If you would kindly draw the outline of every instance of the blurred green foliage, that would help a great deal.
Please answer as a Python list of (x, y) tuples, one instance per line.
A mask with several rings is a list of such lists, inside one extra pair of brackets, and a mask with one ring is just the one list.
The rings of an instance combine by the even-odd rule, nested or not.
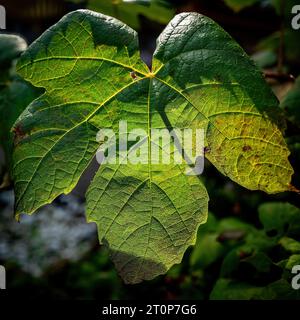
[[(32, 295), (41, 294), (41, 288), (46, 291), (41, 295), (52, 296), (57, 295), (62, 298), (91, 298), (126, 299), (142, 297), (142, 294), (153, 294), (159, 298), (192, 299), (300, 299), (300, 292), (291, 288), (291, 268), (296, 264), (300, 264), (300, 209), (288, 203), (280, 202), (263, 203), (259, 208), (259, 216), (261, 223), (258, 227), (234, 217), (218, 219), (211, 212), (207, 223), (199, 228), (197, 244), (186, 255), (182, 264), (174, 266), (166, 275), (152, 281), (132, 286), (125, 286), (118, 276), (104, 248), (96, 249), (79, 262), (66, 264), (49, 270), (43, 278), (27, 280), (29, 276), (23, 275), (32, 287)], [(18, 287), (21, 285), (12, 278), (9, 285)], [(17, 266), (11, 266), (10, 272)], [(58, 281), (63, 279), (62, 284)]]
[[(30, 84), (24, 81), (21, 77), (16, 74), (15, 65), (16, 60), (19, 56), (27, 47), (25, 40), (17, 36), (12, 35), (0, 34), (0, 71), (1, 69), (0, 78), (0, 144), (3, 148), (5, 153), (7, 167), (9, 167), (11, 157), (13, 140), (12, 139), (12, 134), (10, 131), (15, 121), (21, 113), (28, 105), (33, 100), (42, 92), (35, 88)], [(2, 179), (0, 178), (0, 186)], [(1, 170), (0, 172), (0, 177), (1, 177)]]
[(295, 83), (293, 87), (285, 96), (281, 102), (280, 106), (285, 111), (287, 116), (290, 121), (299, 127), (300, 127), (300, 77), (298, 77), (295, 82)]
[(224, 0), (224, 1), (228, 7), (229, 7), (236, 12), (237, 12), (250, 6), (251, 6), (260, 1), (261, 0)]
[[(130, 26), (134, 29), (138, 30), (140, 27), (140, 16), (143, 16), (151, 20), (161, 24), (167, 24), (171, 20), (175, 13), (175, 11), (172, 7), (168, 1), (162, 0), (88, 0), (86, 5), (88, 9), (102, 13), (108, 15), (115, 17)], [(79, 0), (69, 0), (78, 3), (83, 3), (83, 1)]]

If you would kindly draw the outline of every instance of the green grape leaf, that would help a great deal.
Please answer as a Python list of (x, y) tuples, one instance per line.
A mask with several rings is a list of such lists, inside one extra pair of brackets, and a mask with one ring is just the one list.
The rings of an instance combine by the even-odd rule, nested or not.
[[(25, 51), (18, 63), (18, 72), (35, 86), (45, 88), (45, 93), (28, 106), (15, 125), (18, 130), (15, 135), (14, 170), (17, 218), (21, 213), (31, 214), (43, 205), (54, 200), (58, 195), (71, 192), (93, 159), (101, 143), (96, 139), (99, 129), (117, 129), (120, 121), (126, 120), (128, 124), (127, 132), (136, 129), (143, 129), (148, 134), (142, 142), (148, 147), (138, 151), (151, 159), (152, 128), (202, 128), (206, 134), (206, 156), (221, 172), (238, 183), (250, 189), (257, 189), (272, 193), (288, 190), (293, 171), (288, 161), (289, 152), (279, 129), (271, 115), (278, 103), (257, 69), (244, 52), (225, 31), (209, 18), (195, 13), (184, 13), (175, 17), (159, 37), (151, 72), (140, 58), (137, 33), (117, 19), (86, 10), (80, 10), (69, 14), (48, 30)], [(152, 278), (167, 271), (174, 264), (180, 262), (187, 247), (195, 243), (198, 226), (206, 221), (208, 195), (199, 177), (185, 174), (187, 163), (155, 164), (148, 160), (146, 164), (126, 163), (126, 157), (135, 154), (138, 141), (120, 154), (119, 164), (103, 164), (96, 174), (87, 192), (87, 220), (97, 224), (100, 242), (108, 246), (117, 269), (126, 282), (133, 283)], [(160, 148), (165, 152), (166, 147), (172, 147), (171, 158), (175, 157), (174, 142)], [(120, 134), (118, 141), (124, 137)]]

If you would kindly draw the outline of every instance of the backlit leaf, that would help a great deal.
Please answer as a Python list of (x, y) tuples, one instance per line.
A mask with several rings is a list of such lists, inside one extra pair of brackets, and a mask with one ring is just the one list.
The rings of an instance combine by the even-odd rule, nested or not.
[[(278, 103), (259, 72), (244, 52), (227, 33), (209, 18), (193, 13), (184, 13), (175, 17), (159, 37), (151, 72), (139, 57), (137, 33), (116, 19), (89, 11), (81, 10), (69, 14), (42, 35), (22, 56), (18, 64), (19, 73), (35, 86), (45, 88), (45, 94), (28, 106), (15, 125), (20, 129), (14, 153), (14, 171), (16, 198), (16, 215), (23, 213), (31, 214), (41, 206), (54, 200), (58, 195), (72, 191), (80, 177), (91, 162), (99, 146), (96, 136), (99, 129), (104, 128), (117, 130), (119, 121), (128, 120), (128, 130), (143, 129), (147, 134), (145, 153), (151, 156), (152, 128), (203, 128), (206, 134), (206, 156), (221, 172), (246, 188), (274, 193), (288, 190), (293, 171), (287, 159), (289, 152), (275, 120), (271, 117)], [(152, 278), (167, 271), (175, 263), (179, 263), (188, 246), (195, 243), (198, 226), (206, 221), (208, 196), (199, 177), (185, 175), (186, 164), (139, 164), (125, 163), (125, 158), (120, 157), (119, 164), (102, 164), (87, 191), (87, 220), (97, 222), (100, 242), (108, 245), (117, 269), (126, 282), (133, 283)], [(130, 148), (126, 154), (131, 155), (136, 149)]]

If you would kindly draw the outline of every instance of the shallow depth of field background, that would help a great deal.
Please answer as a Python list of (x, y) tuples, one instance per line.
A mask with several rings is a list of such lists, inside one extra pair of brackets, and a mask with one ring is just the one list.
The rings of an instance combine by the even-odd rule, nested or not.
[[(165, 275), (137, 285), (124, 285), (117, 274), (106, 249), (98, 245), (96, 226), (92, 224), (86, 224), (84, 215), (85, 205), (84, 193), (89, 179), (89, 172), (83, 177), (72, 194), (60, 197), (52, 204), (41, 209), (31, 217), (23, 217), (18, 224), (13, 217), (13, 206), (14, 198), (12, 186), (8, 184), (0, 190), (0, 264), (7, 268), (7, 287), (25, 290), (30, 297), (74, 298), (79, 299), (99, 298), (114, 299), (136, 299), (148, 297), (168, 299), (300, 299), (300, 292), (291, 288), (291, 266), (300, 263), (300, 195), (289, 193), (270, 195), (260, 192), (249, 191), (239, 186), (220, 174), (208, 161), (202, 176), (210, 197), (210, 214), (207, 224), (200, 227), (197, 244), (187, 251), (181, 264), (175, 266)], [(156, 39), (168, 21), (178, 12), (195, 11), (208, 16), (220, 24), (244, 49), (256, 61), (279, 100), (283, 102), (290, 90), (296, 91), (294, 101), (299, 107), (291, 109), (285, 103), (281, 105), (283, 116), (287, 122), (286, 137), (291, 153), (290, 160), (296, 172), (292, 183), (300, 188), (300, 82), (295, 80), (300, 73), (300, 30), (292, 31), (290, 23), (292, 17), (290, 9), (298, 1), (286, 0), (192, 0), (183, 1), (153, 0), (134, 1), (138, 4), (124, 3), (120, 0), (98, 0), (78, 1), (47, 0), (33, 1), (8, 0), (0, 2), (7, 9), (7, 28), (5, 32), (21, 35), (29, 44), (69, 11), (87, 7), (103, 13), (112, 15), (127, 23), (139, 32), (142, 58), (150, 65)], [(0, 152), (0, 164), (4, 161)]]

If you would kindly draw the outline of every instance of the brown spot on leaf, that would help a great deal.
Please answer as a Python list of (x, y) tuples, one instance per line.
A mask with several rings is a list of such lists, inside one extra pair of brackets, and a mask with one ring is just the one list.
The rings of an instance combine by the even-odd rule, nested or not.
[(256, 167), (261, 167), (261, 164), (260, 163), (256, 163), (255, 166)]
[(288, 190), (296, 193), (300, 194), (300, 190), (299, 190), (295, 187), (293, 185), (289, 184), (288, 186)]
[(27, 135), (23, 130), (20, 125), (16, 125), (12, 130), (12, 131), (14, 135), (14, 143), (15, 145), (18, 144), (19, 141), (23, 139)]
[(211, 148), (207, 146), (205, 146), (204, 149), (204, 154), (206, 154), (210, 152), (211, 150)]
[(133, 80), (136, 80), (137, 78), (137, 76), (135, 72), (133, 71), (129, 73), (131, 74), (130, 75)]
[(246, 145), (242, 147), (244, 148), (242, 149), (244, 152), (252, 150), (251, 146)]

